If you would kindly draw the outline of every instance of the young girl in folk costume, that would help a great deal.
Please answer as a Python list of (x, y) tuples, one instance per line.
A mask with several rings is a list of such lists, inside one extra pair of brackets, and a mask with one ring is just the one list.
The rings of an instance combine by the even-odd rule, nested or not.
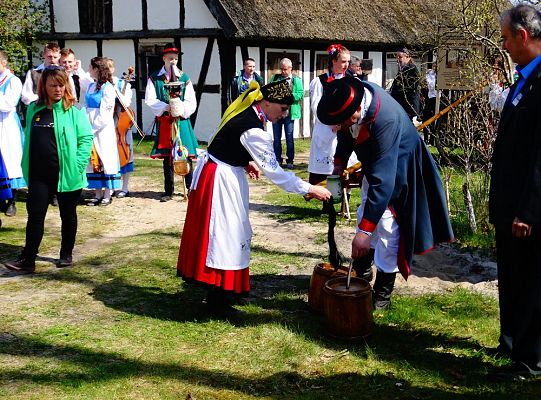
[(334, 164), (334, 158), (337, 142), (337, 138), (338, 126), (327, 126), (321, 123), (317, 117), (317, 107), (327, 84), (333, 80), (345, 77), (348, 69), (350, 58), (350, 53), (348, 49), (339, 44), (332, 44), (327, 49), (329, 59), (328, 72), (321, 75), (313, 79), (310, 83), (310, 102), (313, 115), (316, 116), (312, 133), (312, 137), (308, 169), (309, 173), (309, 183), (316, 184), (325, 180), (327, 176), (333, 174)]
[(120, 169), (115, 126), (113, 117), (116, 97), (111, 72), (106, 58), (96, 57), (91, 60), (89, 72), (94, 81), (89, 87), (85, 97), (87, 112), (94, 136), (92, 156), (87, 169), (88, 188), (95, 189), (95, 198), (87, 205), (95, 205), (106, 206), (110, 204), (112, 191), (120, 188)]
[[(162, 53), (164, 65), (161, 69), (150, 76), (147, 83), (145, 95), (145, 104), (150, 107), (156, 118), (156, 138), (150, 157), (163, 159), (164, 187), (164, 194), (161, 199), (162, 202), (171, 200), (174, 188), (173, 162), (182, 146), (187, 149), (187, 160), (191, 170), (185, 177), (186, 186), (190, 187), (192, 179), (191, 160), (196, 158), (196, 151), (198, 144), (189, 117), (195, 112), (197, 105), (194, 87), (187, 74), (177, 68), (178, 57), (180, 52), (173, 43), (168, 43)], [(171, 84), (178, 83), (173, 91)]]
[(219, 316), (229, 316), (239, 312), (232, 307), (235, 295), (247, 294), (250, 290), (249, 273), (250, 247), (252, 232), (248, 215), (249, 196), (246, 171), (251, 178), (259, 178), (261, 169), (271, 181), (286, 191), (303, 195), (308, 193), (323, 201), (330, 197), (329, 191), (323, 187), (311, 185), (297, 177), (294, 173), (284, 171), (275, 158), (272, 133), (264, 130), (266, 121), (274, 122), (284, 116), (293, 100), (290, 86), (286, 79), (260, 87), (256, 81), (252, 81), (249, 88), (231, 104), (225, 112), (217, 132), (210, 141), (207, 151), (199, 157), (194, 173), (187, 213), (181, 240), (176, 273), (188, 282), (194, 282), (208, 289), (207, 302), (210, 312)]
[[(0, 151), (2, 152), (7, 173), (12, 190), (27, 186), (21, 170), (21, 163), (23, 144), (23, 133), (19, 118), (16, 112), (16, 107), (20, 99), (22, 88), (22, 84), (19, 78), (12, 74), (7, 67), (7, 54), (0, 50)], [(3, 210), (9, 216), (15, 215), (16, 210), (13, 196), (9, 196)]]
[[(122, 189), (116, 193), (116, 198), (123, 198), (129, 195), (129, 176), (134, 170), (133, 136), (130, 128), (125, 132), (126, 124), (131, 128), (131, 120), (127, 112), (131, 112), (131, 110), (125, 110), (124, 107), (130, 107), (132, 99), (132, 94), (131, 85), (127, 79), (120, 79), (114, 75), (115, 71), (114, 61), (108, 57), (107, 61), (112, 75), (113, 83), (117, 94), (116, 106), (114, 115), (117, 137), (119, 155), (120, 165), (120, 171), (122, 179)], [(123, 165), (122, 161), (124, 158), (126, 163)], [(120, 152), (124, 152), (122, 158)]]

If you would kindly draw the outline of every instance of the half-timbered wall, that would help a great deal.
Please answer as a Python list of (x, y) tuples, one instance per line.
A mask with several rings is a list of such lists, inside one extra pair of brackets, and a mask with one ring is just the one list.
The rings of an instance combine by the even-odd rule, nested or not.
[[(242, 41), (224, 37), (219, 23), (210, 12), (204, 0), (93, 0), (87, 3), (97, 4), (103, 9), (110, 6), (113, 16), (102, 16), (105, 21), (97, 21), (105, 28), (112, 20), (112, 32), (83, 32), (79, 16), (88, 14), (92, 10), (79, 10), (78, 5), (87, 2), (72, 0), (50, 0), (55, 15), (52, 31), (46, 38), (59, 41), (60, 45), (72, 48), (86, 71), (91, 58), (98, 55), (115, 59), (116, 75), (120, 76), (130, 65), (135, 66), (137, 79), (133, 86), (134, 100), (132, 104), (142, 128), (149, 134), (152, 127), (153, 115), (144, 104), (144, 91), (148, 75), (161, 66), (161, 56), (159, 52), (165, 43), (174, 42), (184, 54), (179, 58), (179, 67), (188, 74), (196, 89), (198, 108), (192, 119), (198, 140), (206, 141), (218, 125), (222, 111), (227, 104), (225, 93), (232, 78), (243, 66), (243, 59), (250, 57), (256, 61), (256, 71), (268, 82), (270, 78), (269, 63), (280, 52), (298, 55), (298, 72), (303, 81), (305, 95), (302, 108), (304, 118), (295, 124), (294, 137), (307, 137), (311, 136), (312, 118), (309, 99), (309, 83), (320, 71), (325, 69), (325, 44), (290, 42), (274, 42), (262, 40)], [(373, 70), (369, 80), (380, 85), (384, 83), (386, 67), (386, 53), (380, 47), (356, 48), (349, 48), (356, 57), (373, 59)], [(92, 18), (99, 18), (103, 13), (93, 11)], [(34, 65), (40, 63), (39, 55), (34, 54)]]

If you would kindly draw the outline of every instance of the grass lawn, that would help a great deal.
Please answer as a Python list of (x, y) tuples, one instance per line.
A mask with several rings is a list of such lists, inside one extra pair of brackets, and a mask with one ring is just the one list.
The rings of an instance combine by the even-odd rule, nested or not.
[[(281, 287), (268, 296), (253, 297), (241, 309), (247, 313), (234, 322), (209, 318), (201, 301), (205, 294), (199, 289), (183, 283), (175, 277), (174, 268), (178, 251), (178, 231), (156, 228), (142, 234), (120, 238), (90, 252), (72, 269), (56, 270), (18, 278), (0, 278), (0, 399), (6, 399), (406, 399), (540, 399), (540, 382), (496, 383), (487, 380), (487, 372), (504, 363), (485, 354), (484, 346), (495, 347), (498, 334), (498, 309), (496, 300), (463, 290), (419, 297), (394, 296), (392, 310), (375, 313), (374, 334), (366, 340), (353, 342), (332, 339), (326, 336), (321, 317), (310, 312), (306, 303), (309, 275), (279, 275), (285, 258), (293, 270), (303, 264), (302, 255), (277, 253), (259, 245), (252, 253), (252, 284)], [(21, 202), (17, 218), (22, 227), (0, 231), (0, 261), (17, 251), (24, 242), (24, 206)], [(310, 221), (317, 214), (303, 201), (292, 205), (284, 215)], [(159, 173), (160, 164), (138, 159), (136, 179), (147, 179), (142, 175)], [(92, 221), (104, 222), (94, 209), (80, 208), (80, 226)], [(58, 238), (46, 238), (42, 248), (58, 248)], [(97, 237), (97, 233), (83, 230), (80, 242)], [(268, 202), (276, 201), (278, 195), (273, 192)]]

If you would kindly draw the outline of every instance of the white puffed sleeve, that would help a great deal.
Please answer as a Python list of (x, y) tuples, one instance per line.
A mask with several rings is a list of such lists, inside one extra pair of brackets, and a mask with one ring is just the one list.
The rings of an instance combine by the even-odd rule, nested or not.
[(286, 191), (303, 195), (308, 193), (310, 186), (308, 182), (304, 181), (298, 177), (292, 172), (287, 172), (282, 169), (276, 159), (273, 147), (273, 141), (272, 134), (261, 129), (257, 128), (253, 128), (244, 132), (240, 138), (241, 143), (250, 154), (261, 170), (272, 182)]

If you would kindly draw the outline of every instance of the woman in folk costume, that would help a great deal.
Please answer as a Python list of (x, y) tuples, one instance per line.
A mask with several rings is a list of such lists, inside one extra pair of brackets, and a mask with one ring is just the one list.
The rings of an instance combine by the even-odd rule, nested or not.
[[(129, 179), (130, 173), (134, 171), (134, 163), (133, 140), (131, 129), (126, 132), (118, 132), (119, 126), (119, 120), (123, 123), (127, 117), (130, 120), (128, 115), (123, 113), (132, 112), (124, 109), (124, 107), (130, 107), (131, 105), (133, 95), (131, 85), (127, 80), (131, 77), (130, 72), (133, 73), (133, 67), (130, 67), (128, 72), (123, 79), (120, 79), (114, 75), (115, 71), (114, 61), (108, 57), (107, 61), (112, 74), (113, 84), (116, 90), (117, 99), (114, 117), (118, 136), (119, 135), (123, 135), (122, 139), (125, 143), (126, 147), (123, 151), (128, 150), (129, 157), (126, 160), (127, 163), (123, 166), (120, 162), (120, 172), (122, 180), (122, 189), (116, 193), (116, 198), (123, 198), (129, 195)], [(120, 154), (119, 155), (119, 160), (122, 160)], [(118, 147), (120, 153), (120, 144)]]
[(313, 115), (316, 116), (312, 132), (312, 136), (308, 169), (309, 173), (309, 183), (316, 184), (325, 180), (327, 176), (333, 174), (334, 164), (334, 157), (337, 144), (337, 138), (338, 126), (329, 126), (322, 124), (317, 117), (317, 107), (325, 89), (328, 83), (336, 79), (340, 79), (345, 76), (348, 69), (350, 58), (350, 53), (348, 49), (339, 44), (332, 44), (327, 49), (329, 59), (328, 72), (321, 75), (313, 79), (310, 83), (310, 102)]
[(174, 190), (174, 184), (173, 161), (184, 146), (187, 153), (186, 158), (190, 167), (190, 172), (184, 176), (186, 185), (190, 188), (193, 174), (191, 170), (192, 159), (197, 158), (198, 143), (189, 118), (196, 110), (197, 102), (193, 84), (186, 73), (177, 68), (178, 58), (181, 53), (172, 42), (165, 45), (162, 55), (164, 65), (160, 70), (153, 73), (148, 79), (145, 92), (145, 104), (150, 107), (156, 118), (156, 136), (154, 146), (151, 152), (151, 158), (161, 158), (163, 162), (164, 186), (164, 194), (161, 199), (162, 202), (171, 200)]
[(200, 156), (194, 173), (187, 213), (180, 245), (177, 272), (185, 281), (201, 284), (208, 289), (207, 303), (211, 312), (221, 316), (228, 316), (237, 312), (232, 306), (235, 295), (247, 294), (250, 290), (249, 273), (250, 247), (252, 232), (248, 215), (249, 191), (246, 173), (253, 179), (258, 179), (261, 171), (274, 183), (286, 191), (303, 195), (309, 193), (321, 201), (330, 198), (330, 192), (323, 187), (310, 185), (291, 172), (285, 172), (274, 157), (272, 132), (264, 131), (266, 121), (274, 122), (284, 116), (293, 100), (291, 89), (286, 80), (269, 84), (260, 88), (256, 81), (252, 81), (249, 88), (228, 107), (216, 132), (210, 141), (207, 151)]
[[(7, 67), (7, 56), (5, 52), (0, 51), (0, 150), (3, 156), (5, 165), (10, 183), (12, 189), (18, 189), (26, 186), (21, 167), (22, 152), (23, 146), (23, 133), (19, 118), (16, 112), (16, 107), (20, 99), (22, 88), (22, 84), (19, 78), (12, 74)], [(16, 211), (13, 195), (10, 195), (5, 206), (6, 215), (11, 216), (15, 215)]]
[(114, 111), (116, 96), (112, 81), (112, 75), (106, 58), (96, 57), (91, 60), (89, 74), (95, 80), (90, 85), (85, 97), (87, 112), (94, 136), (92, 157), (87, 169), (88, 188), (95, 189), (95, 198), (87, 205), (95, 205), (106, 206), (110, 204), (112, 191), (120, 188), (120, 169), (114, 118)]

